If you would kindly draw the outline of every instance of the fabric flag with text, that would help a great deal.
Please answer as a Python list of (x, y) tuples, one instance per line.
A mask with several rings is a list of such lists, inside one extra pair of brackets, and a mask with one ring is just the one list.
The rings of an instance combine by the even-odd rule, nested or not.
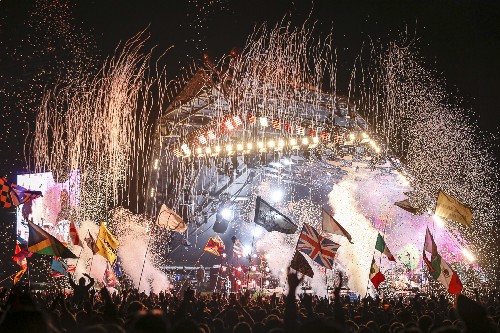
[(340, 245), (320, 235), (319, 232), (312, 227), (305, 223), (304, 222), (303, 228), (298, 241), (296, 249), (306, 254), (314, 261), (322, 266), (332, 269), (333, 265), (333, 260)]
[(280, 232), (286, 234), (294, 234), (298, 227), (287, 217), (274, 208), (268, 203), (259, 196), (257, 196), (256, 203), (254, 221), (256, 224), (260, 225), (270, 232), (275, 231)]
[(86, 235), (85, 239), (84, 239), (87, 245), (92, 251), (94, 255), (97, 254), (97, 253), (99, 250), (97, 247), (96, 243), (94, 239), (90, 233), (90, 231), (89, 230), (87, 237)]
[(378, 289), (379, 284), (385, 280), (385, 276), (381, 273), (379, 267), (376, 265), (375, 260), (373, 257), (370, 271), (369, 278), (370, 280), (373, 284), (376, 289)]
[(116, 255), (110, 247), (106, 245), (106, 243), (100, 238), (99, 237), (96, 241), (96, 246), (98, 250), (97, 253), (106, 259), (112, 264), (115, 262), (117, 256)]
[(46, 255), (55, 256), (63, 258), (77, 258), (77, 256), (73, 253), (57, 239), (41, 228), (30, 221), (28, 221), (29, 236), (28, 241), (28, 251), (35, 253)]
[(104, 241), (114, 250), (119, 246), (119, 242), (115, 236), (110, 232), (104, 224), (105, 223), (101, 223), (99, 231), (98, 238), (100, 238)]
[(70, 224), (69, 232), (71, 240), (73, 245), (83, 247), (77, 230), (75, 225), (74, 221), (71, 221)]
[(450, 219), (454, 221), (458, 222), (470, 228), (473, 213), (471, 209), (450, 195), (447, 194), (442, 191), (439, 191), (435, 209), (435, 214), (441, 217)]
[(336, 221), (323, 207), (322, 214), (322, 225), (323, 231), (333, 234), (344, 236), (348, 239), (350, 243), (352, 243), (352, 239), (351, 235)]
[(158, 224), (165, 227), (169, 230), (174, 231), (181, 233), (187, 230), (187, 226), (182, 217), (177, 214), (171, 209), (164, 204), (162, 204), (158, 217)]
[[(453, 294), (460, 294), (463, 288), (463, 286), (457, 274), (449, 265), (439, 254), (437, 250), (436, 246), (430, 233), (427, 228), (427, 231), (424, 245), (423, 258), (424, 261), (429, 270), (430, 275), (435, 279), (443, 284), (449, 293)], [(431, 259), (429, 260), (426, 254), (426, 250), (431, 253)]]
[(42, 192), (38, 191), (33, 191), (26, 189), (23, 187), (10, 182), (6, 178), (2, 177), (0, 179), (0, 208), (10, 208), (13, 206), (18, 206), (36, 198), (42, 196)]
[(375, 249), (386, 255), (389, 260), (392, 261), (396, 261), (394, 257), (388, 248), (386, 244), (384, 239), (380, 233), (378, 233)]
[(299, 251), (295, 251), (295, 253), (290, 264), (290, 268), (294, 269), (294, 270), (310, 277), (313, 278), (314, 274), (312, 267), (311, 267), (307, 261), (307, 260)]
[(204, 246), (204, 251), (208, 252), (214, 255), (219, 256), (224, 252), (225, 246), (220, 236), (216, 235), (217, 236), (211, 237), (209, 238), (205, 247)]

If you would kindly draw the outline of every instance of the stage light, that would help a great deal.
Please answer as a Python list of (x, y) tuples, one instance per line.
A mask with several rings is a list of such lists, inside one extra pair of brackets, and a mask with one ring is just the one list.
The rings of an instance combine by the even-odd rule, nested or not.
[(278, 202), (282, 200), (283, 198), (283, 192), (279, 189), (277, 189), (273, 191), (271, 197), (273, 202)]
[(269, 280), (266, 280), (265, 283), (266, 286), (269, 286), (270, 283)]
[(238, 272), (241, 272), (242, 270), (241, 266), (240, 265), (237, 269)]
[(233, 213), (231, 209), (227, 208), (223, 208), (220, 212), (221, 217), (226, 220), (228, 220), (232, 219), (233, 215)]
[(236, 126), (237, 127), (241, 125), (242, 125), (242, 121), (240, 117), (238, 115), (234, 115), (236, 116), (233, 116), (233, 121)]
[(267, 117), (260, 117), (259, 120), (261, 126), (263, 127), (267, 127), (269, 126)]
[(297, 144), (297, 140), (295, 138), (291, 138), (293, 139), (290, 139), (290, 145), (292, 146), (296, 146)]
[(264, 143), (262, 142), (258, 142), (257, 145), (258, 148), (260, 149), (264, 148)]
[(250, 254), (252, 249), (251, 248), (248, 244), (247, 246), (244, 246), (243, 251), (243, 255), (246, 256)]
[(252, 232), (252, 235), (255, 237), (260, 237), (260, 236), (262, 233), (262, 229), (256, 226), (255, 226)]
[(234, 128), (233, 124), (231, 120), (232, 119), (227, 119), (224, 123), (227, 129), (229, 130), (233, 130)]
[(205, 151), (207, 155), (208, 154), (211, 154), (212, 152), (210, 147), (207, 147)]
[(198, 137), (199, 143), (203, 145), (207, 143), (207, 138), (203, 135), (201, 135)]
[(270, 271), (268, 266), (267, 268), (266, 266), (265, 271), (266, 272), (268, 273)]
[(190, 150), (187, 144), (186, 145), (185, 143), (181, 145), (181, 149), (185, 155), (190, 155)]
[(315, 137), (312, 138), (313, 143), (316, 144), (319, 142), (319, 138), (315, 136)]
[(223, 266), (222, 269), (222, 270), (224, 273), (227, 269), (227, 267)]
[(196, 150), (198, 155), (201, 155), (202, 153), (202, 148), (200, 147), (199, 146)]
[(243, 144), (242, 143), (238, 143), (237, 146), (236, 145), (238, 151), (242, 151), (243, 149)]
[(435, 221), (437, 226), (441, 228), (443, 228), (445, 225), (444, 221), (439, 216), (435, 214), (432, 216), (434, 221)]
[(220, 146), (216, 146), (215, 149), (216, 153), (219, 153), (221, 149), (221, 147)]
[(268, 145), (270, 148), (274, 148), (275, 144), (274, 140), (270, 140), (269, 142), (268, 140)]
[(278, 147), (283, 148), (285, 146), (285, 142), (284, 141), (280, 139), (278, 142)]
[(241, 286), (241, 282), (242, 281), (238, 280), (236, 282), (238, 286)]
[(253, 149), (253, 143), (252, 142), (248, 142), (247, 145), (247, 149), (249, 150)]
[(349, 135), (350, 141), (354, 141), (355, 139), (355, 134), (354, 133), (350, 133)]
[(465, 258), (466, 257), (470, 262), (474, 262), (476, 260), (475, 258), (470, 251), (465, 248), (464, 249), (463, 247), (462, 252)]
[(214, 140), (216, 137), (215, 132), (213, 130), (209, 130), (207, 133), (207, 136), (209, 140)]
[(230, 144), (226, 146), (226, 150), (227, 152), (231, 152), (233, 148), (232, 145), (231, 146)]
[(368, 139), (369, 137), (367, 133), (365, 132), (362, 133), (362, 138), (364, 139)]
[(309, 139), (307, 137), (303, 137), (305, 138), (302, 138), (302, 144), (304, 145), (308, 145), (309, 143)]
[(226, 258), (227, 254), (225, 253), (223, 253), (222, 256), (224, 258)]

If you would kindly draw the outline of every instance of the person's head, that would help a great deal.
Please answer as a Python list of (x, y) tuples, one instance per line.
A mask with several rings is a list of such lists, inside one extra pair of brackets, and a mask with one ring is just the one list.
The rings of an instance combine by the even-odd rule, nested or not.
[(252, 333), (252, 330), (250, 326), (247, 322), (239, 322), (233, 329), (233, 333)]
[(83, 277), (82, 276), (79, 280), (79, 284), (80, 286), (84, 286), (86, 282), (85, 278)]

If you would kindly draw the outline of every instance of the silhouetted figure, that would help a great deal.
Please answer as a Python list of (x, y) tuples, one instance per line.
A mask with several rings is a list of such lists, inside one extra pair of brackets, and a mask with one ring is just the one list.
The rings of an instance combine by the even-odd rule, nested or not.
[(75, 284), (75, 283), (71, 277), (69, 277), (69, 282), (74, 291), (73, 300), (73, 302), (79, 306), (80, 305), (89, 300), (89, 293), (90, 287), (91, 289), (94, 284), (94, 280), (92, 277), (85, 273), (82, 274), (89, 278), (90, 283), (86, 285), (85, 282), (86, 282), (84, 277), (79, 278), (79, 285)]

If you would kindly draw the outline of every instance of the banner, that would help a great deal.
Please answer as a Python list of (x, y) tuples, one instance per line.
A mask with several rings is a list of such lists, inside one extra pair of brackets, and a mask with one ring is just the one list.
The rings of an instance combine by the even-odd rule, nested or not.
[(472, 210), (468, 207), (463, 204), (456, 199), (440, 190), (438, 197), (436, 205), (435, 214), (441, 217), (449, 219), (463, 224), (468, 227), (471, 225), (472, 217)]

